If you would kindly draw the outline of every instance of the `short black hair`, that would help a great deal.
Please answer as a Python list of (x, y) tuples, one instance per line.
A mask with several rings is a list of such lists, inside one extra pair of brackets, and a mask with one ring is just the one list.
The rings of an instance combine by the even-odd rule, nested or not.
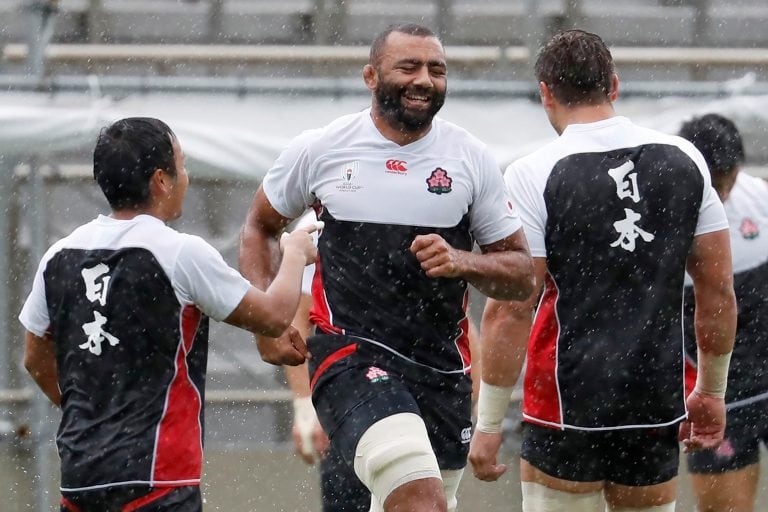
[(155, 118), (141, 117), (134, 117), (119, 120), (101, 130), (93, 153), (94, 169), (94, 178), (99, 185), (113, 210), (142, 208), (149, 202), (149, 179), (157, 169), (162, 169), (171, 175), (176, 176), (173, 145), (175, 135), (165, 123)]
[(719, 114), (711, 113), (692, 119), (684, 123), (679, 132), (680, 136), (692, 142), (704, 157), (713, 177), (726, 175), (734, 171), (745, 159), (745, 153), (741, 135), (733, 121)]
[(535, 73), (537, 80), (546, 84), (557, 101), (565, 105), (600, 104), (607, 102), (612, 89), (612, 80), (615, 70), (612, 56), (606, 44), (598, 35), (581, 30), (567, 30), (556, 33), (539, 51), (535, 65)]
[(375, 37), (371, 45), (370, 51), (369, 62), (374, 67), (378, 65), (380, 58), (389, 35), (394, 32), (402, 33), (407, 35), (423, 37), (437, 37), (433, 31), (426, 26), (414, 23), (398, 23), (390, 25)]

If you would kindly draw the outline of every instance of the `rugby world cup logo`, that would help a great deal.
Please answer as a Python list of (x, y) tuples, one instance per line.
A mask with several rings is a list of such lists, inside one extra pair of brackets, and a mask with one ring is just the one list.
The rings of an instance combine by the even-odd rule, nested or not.
[(341, 166), (340, 171), (340, 175), (342, 182), (336, 186), (337, 189), (344, 192), (354, 192), (364, 187), (358, 185), (359, 167), (360, 166), (359, 161), (352, 161)]

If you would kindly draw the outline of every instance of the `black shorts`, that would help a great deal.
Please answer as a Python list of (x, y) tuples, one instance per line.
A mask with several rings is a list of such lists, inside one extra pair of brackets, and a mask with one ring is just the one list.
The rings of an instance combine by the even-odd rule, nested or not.
[(690, 473), (698, 474), (717, 474), (740, 469), (759, 462), (760, 442), (768, 446), (768, 399), (756, 403), (728, 410), (724, 441), (717, 449), (692, 452), (687, 455), (687, 462)]
[(559, 479), (582, 482), (606, 481), (627, 486), (643, 486), (659, 484), (670, 480), (677, 475), (679, 462), (678, 425), (646, 429), (627, 429), (602, 431), (559, 430), (524, 422), (521, 457), (542, 472)]
[(322, 504), (322, 512), (369, 512), (371, 501), (371, 493), (358, 478), (354, 471), (353, 467), (345, 462), (338, 450), (332, 445), (321, 460), (319, 466)]
[(62, 493), (60, 512), (198, 512), (202, 512), (202, 501), (200, 487), (196, 486), (166, 487), (124, 486), (88, 491)]
[[(399, 358), (380, 353), (380, 349), (359, 341), (354, 351), (333, 362), (332, 368), (324, 367), (323, 359), (310, 365), (313, 384), (313, 401), (321, 424), (347, 464), (353, 464), (356, 446), (364, 432), (377, 421), (397, 413), (416, 413), (423, 419), (440, 468), (448, 471), (465, 468), (471, 434), (471, 384), (468, 374), (443, 374), (424, 367), (409, 363)], [(355, 345), (355, 339), (342, 336), (332, 336), (336, 338), (345, 338)], [(320, 367), (324, 374), (316, 379)]]

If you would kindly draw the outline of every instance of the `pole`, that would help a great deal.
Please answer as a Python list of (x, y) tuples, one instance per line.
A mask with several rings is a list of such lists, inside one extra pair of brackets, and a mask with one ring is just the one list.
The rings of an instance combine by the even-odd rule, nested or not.
[[(35, 503), (35, 510), (39, 512), (50, 512), (51, 499), (48, 490), (48, 486), (53, 465), (51, 454), (53, 434), (51, 426), (52, 408), (47, 397), (37, 388), (33, 401), (33, 430), (32, 435), (34, 459)], [(31, 158), (30, 162), (31, 200), (33, 215), (33, 229), (32, 260), (36, 262), (40, 261), (47, 247), (47, 214), (44, 177), (35, 158)]]
[(28, 6), (30, 21), (29, 47), (30, 49), (27, 61), (27, 71), (29, 75), (41, 81), (45, 71), (45, 49), (51, 40), (53, 36), (55, 24), (55, 17), (58, 11), (58, 0), (31, 0)]

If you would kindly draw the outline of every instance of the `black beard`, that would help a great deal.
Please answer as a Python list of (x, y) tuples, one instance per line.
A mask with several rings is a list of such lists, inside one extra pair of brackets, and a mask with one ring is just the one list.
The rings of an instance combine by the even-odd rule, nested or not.
[(403, 106), (402, 97), (407, 88), (388, 83), (382, 82), (376, 90), (375, 94), (379, 108), (383, 116), (400, 124), (408, 131), (417, 131), (431, 124), (433, 118), (442, 107), (445, 101), (445, 92), (440, 92), (434, 89), (430, 92), (424, 91), (431, 99), (430, 107), (424, 111), (418, 111), (408, 110)]

